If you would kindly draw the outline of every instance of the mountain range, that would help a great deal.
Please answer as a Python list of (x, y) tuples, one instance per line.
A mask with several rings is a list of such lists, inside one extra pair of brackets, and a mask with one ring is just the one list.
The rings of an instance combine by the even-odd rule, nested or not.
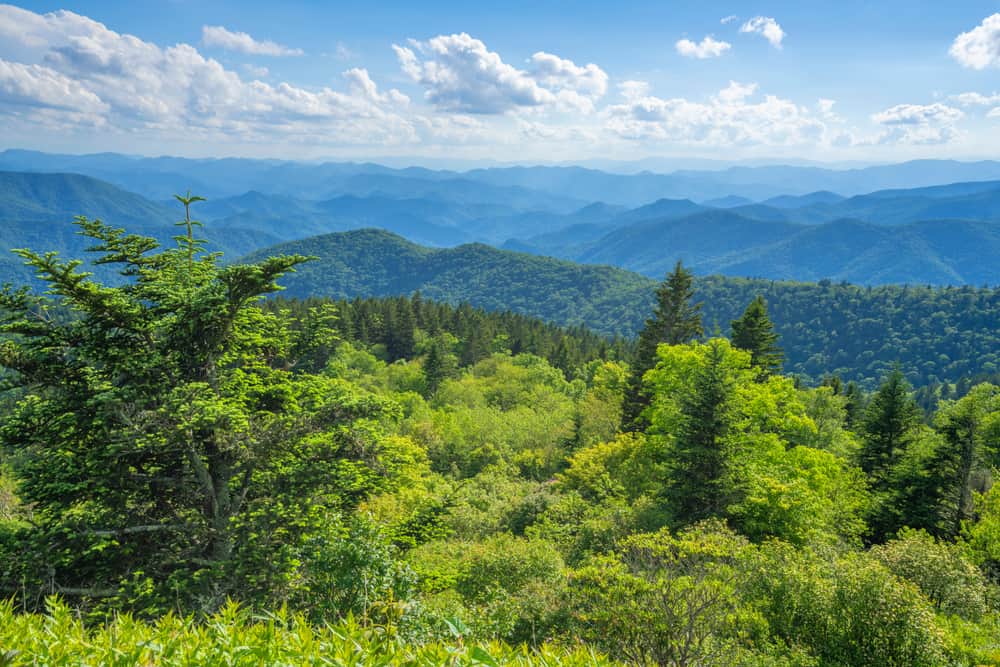
[(155, 200), (188, 190), (212, 198), (238, 195), (251, 190), (314, 199), (326, 199), (347, 194), (365, 196), (378, 193), (398, 197), (444, 197), (481, 203), (510, 203), (519, 208), (565, 211), (596, 201), (633, 208), (663, 198), (688, 198), (701, 202), (735, 195), (756, 202), (783, 195), (801, 195), (825, 190), (849, 196), (894, 188), (913, 188), (957, 182), (1000, 180), (1000, 161), (961, 162), (950, 160), (917, 160), (898, 164), (842, 169), (813, 166), (735, 166), (727, 168), (675, 170), (668, 173), (641, 172), (625, 174), (571, 166), (525, 166), (481, 168), (462, 172), (418, 167), (393, 168), (371, 163), (335, 162), (312, 163), (238, 158), (196, 159), (169, 157), (141, 157), (110, 153), (83, 155), (61, 155), (22, 150), (0, 151), (0, 170), (38, 172), (73, 172), (98, 178)]
[[(372, 166), (369, 175), (407, 189), (338, 193), (302, 179), (302, 192), (325, 192), (328, 196), (312, 198), (268, 187), (212, 197), (193, 208), (211, 249), (224, 252), (227, 262), (291, 251), (317, 257), (283, 280), (294, 297), (409, 294), (419, 289), (427, 298), (524, 313), (562, 324), (586, 326), (607, 335), (633, 336), (650, 310), (655, 281), (680, 258), (696, 271), (707, 329), (725, 328), (757, 293), (765, 295), (789, 356), (787, 369), (810, 379), (829, 371), (872, 383), (899, 358), (949, 359), (906, 370), (913, 380), (925, 383), (1000, 369), (1000, 291), (994, 289), (853, 286), (891, 283), (954, 285), (1000, 284), (995, 258), (1000, 255), (1000, 181), (973, 181), (877, 191), (850, 196), (829, 189), (752, 199), (728, 194), (714, 201), (661, 197), (635, 207), (604, 201), (597, 190), (584, 205), (562, 192), (539, 197), (515, 182), (496, 182), (482, 188), (469, 186), (464, 197), (451, 197), (446, 189), (456, 181), (431, 170), (389, 170)], [(8, 248), (27, 247), (80, 257), (89, 244), (70, 223), (78, 213), (171, 243), (182, 208), (167, 196), (152, 198), (85, 174), (0, 171), (0, 242)], [(0, 257), (0, 279), (20, 283), (33, 279), (18, 257)], [(225, 161), (242, 180), (259, 172), (264, 162)], [(348, 167), (334, 165), (339, 183), (360, 183)], [(108, 164), (127, 164), (134, 159), (111, 155)], [(160, 175), (178, 166), (163, 158)], [(478, 175), (463, 174), (459, 181), (475, 183)], [(98, 278), (111, 278), (106, 268), (96, 267)]]
[[(993, 260), (1000, 248), (1000, 181), (970, 181), (916, 188), (883, 190), (847, 197), (825, 189), (801, 195), (782, 195), (751, 203), (733, 195), (712, 206), (689, 199), (662, 198), (633, 208), (597, 201), (584, 205), (557, 195), (538, 196), (511, 182), (484, 185), (475, 181), (482, 175), (470, 172), (461, 179), (447, 179), (441, 172), (419, 169), (393, 170), (372, 165), (355, 172), (340, 164), (325, 169), (358, 192), (316, 199), (274, 191), (252, 190), (231, 196), (210, 197), (195, 208), (212, 248), (234, 257), (282, 242), (366, 227), (385, 229), (425, 246), (448, 247), (474, 242), (589, 264), (609, 264), (658, 278), (680, 259), (697, 273), (799, 280), (834, 280), (865, 284), (910, 283), (948, 285), (1000, 283), (1000, 268)], [(82, 212), (169, 242), (180, 211), (175, 200), (153, 200), (85, 175), (36, 172), (0, 172), (0, 236), (13, 248), (45, 241), (56, 250), (76, 254), (86, 246), (67, 223)], [(222, 160), (242, 179), (258, 176), (265, 161)], [(147, 161), (113, 155), (72, 157), (67, 162), (105, 163), (105, 167)], [(25, 278), (18, 265), (4, 259), (0, 273)], [(172, 159), (149, 160), (163, 169), (177, 166)], [(279, 163), (278, 170), (296, 168), (312, 174), (307, 166)], [(466, 193), (460, 198), (449, 193), (452, 186)], [(378, 181), (386, 188), (371, 189)]]

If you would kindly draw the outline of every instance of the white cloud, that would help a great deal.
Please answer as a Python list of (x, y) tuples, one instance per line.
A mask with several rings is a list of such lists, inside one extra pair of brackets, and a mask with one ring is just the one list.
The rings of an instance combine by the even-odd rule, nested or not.
[(603, 70), (593, 63), (582, 66), (578, 66), (572, 61), (542, 51), (534, 53), (531, 59), (533, 66), (531, 73), (540, 84), (558, 90), (571, 90), (592, 99), (601, 98), (607, 91), (608, 76)]
[(245, 32), (239, 32), (231, 31), (222, 26), (206, 26), (202, 27), (202, 43), (206, 46), (219, 48), (251, 55), (276, 56), (300, 56), (304, 54), (303, 50), (295, 48), (290, 48), (268, 40), (260, 41), (255, 39)]
[(720, 24), (725, 25), (738, 21), (739, 17), (735, 15), (728, 15), (720, 20)]
[(371, 78), (367, 70), (363, 68), (353, 68), (344, 72), (344, 76), (348, 81), (352, 92), (357, 96), (378, 104), (389, 104), (402, 107), (408, 105), (410, 101), (408, 97), (394, 88), (384, 93), (380, 93), (375, 83)]
[(825, 120), (832, 122), (843, 122), (844, 119), (835, 112), (833, 110), (836, 104), (836, 100), (825, 98), (821, 98), (817, 100), (816, 107), (818, 115)]
[(980, 25), (967, 32), (962, 33), (956, 37), (949, 51), (950, 55), (963, 66), (978, 70), (986, 69), (988, 67), (1000, 67), (1000, 13), (996, 13), (982, 20)]
[(987, 113), (987, 118), (1000, 118), (1000, 106), (994, 108)]
[(959, 110), (940, 103), (936, 103), (928, 105), (900, 104), (873, 115), (873, 120), (883, 125), (915, 125), (931, 123), (953, 123), (962, 117), (963, 113)]
[(627, 98), (625, 103), (608, 107), (604, 113), (607, 129), (625, 139), (679, 143), (718, 147), (762, 145), (814, 145), (822, 142), (828, 127), (806, 109), (788, 100), (766, 94), (761, 101), (750, 101), (759, 87), (755, 83), (745, 84), (731, 81), (728, 86), (704, 103), (679, 98), (665, 99), (649, 96)]
[(756, 91), (758, 87), (757, 83), (743, 84), (734, 81), (730, 81), (729, 85), (718, 93), (717, 98), (725, 105), (731, 105), (741, 103), (748, 97), (752, 96)]
[(632, 80), (627, 80), (617, 85), (622, 96), (628, 100), (636, 100), (648, 96), (650, 87), (648, 83), (644, 81)]
[(739, 29), (740, 33), (754, 33), (762, 35), (775, 48), (781, 49), (783, 40), (786, 34), (779, 24), (772, 17), (757, 16), (744, 23)]
[(425, 99), (440, 110), (479, 114), (497, 114), (519, 109), (539, 107), (584, 111), (593, 110), (593, 100), (603, 95), (607, 86), (607, 75), (596, 65), (591, 64), (581, 67), (572, 62), (544, 52), (537, 52), (531, 59), (534, 69), (529, 72), (505, 63), (497, 53), (489, 51), (483, 42), (465, 33), (437, 36), (425, 42), (410, 40), (408, 47), (393, 45), (402, 70), (414, 81), (425, 87)]
[(682, 56), (701, 59), (705, 59), (720, 56), (731, 48), (731, 44), (724, 41), (720, 41), (716, 40), (710, 36), (705, 36), (699, 44), (687, 39), (682, 39), (676, 42), (675, 47), (678, 53)]
[(31, 105), (48, 111), (19, 116), (20, 120), (47, 122), (57, 115), (83, 122), (103, 122), (118, 132), (140, 131), (174, 136), (213, 135), (237, 139), (278, 141), (297, 136), (310, 137), (323, 136), (327, 142), (357, 143), (413, 140), (413, 125), (395, 112), (408, 101), (399, 91), (380, 92), (364, 71), (346, 73), (350, 91), (342, 92), (328, 88), (306, 89), (284, 82), (274, 85), (257, 80), (246, 81), (217, 61), (203, 56), (192, 45), (180, 44), (164, 48), (131, 35), (120, 34), (91, 19), (65, 11), (41, 15), (0, 4), (0, 37), (26, 50), (35, 64), (5, 62), (0, 71), (0, 113), (15, 114), (15, 107)]
[(269, 74), (269, 68), (261, 66), (256, 66), (252, 64), (243, 64), (242, 69), (249, 75), (256, 78), (266, 78)]
[(876, 141), (883, 144), (938, 144), (950, 142), (959, 135), (956, 124), (965, 114), (960, 110), (938, 102), (930, 105), (900, 104), (872, 115), (872, 120), (886, 128)]
[(1000, 93), (995, 92), (989, 95), (985, 95), (975, 92), (969, 92), (951, 96), (950, 99), (964, 106), (986, 106), (1000, 104)]
[(102, 114), (108, 111), (109, 107), (100, 97), (73, 80), (50, 68), (38, 65), (27, 65), (0, 59), (0, 104), (46, 107), (90, 114)]

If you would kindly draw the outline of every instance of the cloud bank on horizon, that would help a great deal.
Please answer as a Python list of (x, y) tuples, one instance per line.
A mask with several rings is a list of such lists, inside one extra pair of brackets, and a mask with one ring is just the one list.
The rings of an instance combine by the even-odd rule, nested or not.
[[(324, 68), (365, 58), (334, 38), (332, 52), (323, 54), (224, 25), (202, 25), (199, 46), (182, 41), (163, 44), (115, 29), (98, 19), (66, 9), (42, 13), (11, 5), (0, 5), (0, 126), (0, 140), (72, 149), (101, 142), (153, 151), (200, 144), (221, 153), (289, 156), (340, 153), (466, 156), (532, 160), (666, 154), (731, 157), (778, 153), (802, 157), (829, 156), (848, 159), (895, 155), (927, 147), (945, 151), (965, 144), (996, 154), (1000, 96), (993, 88), (946, 93), (930, 89), (915, 98), (865, 109), (863, 100), (850, 100), (853, 113), (844, 113), (844, 99), (773, 90), (748, 77), (740, 55), (749, 52), (781, 68), (809, 38), (788, 30), (773, 16), (713, 18), (718, 33), (694, 39), (678, 35), (669, 54), (660, 49), (664, 68), (674, 73), (689, 67), (730, 67), (739, 75), (729, 76), (721, 68), (713, 90), (699, 80), (696, 91), (671, 90), (622, 67), (575, 60), (540, 48), (522, 56), (503, 55), (473, 34), (463, 32), (402, 38), (386, 43), (377, 77), (362, 63), (328, 76), (325, 82), (292, 80), (278, 62), (320, 62)], [(1000, 70), (1000, 12), (957, 34), (941, 35), (941, 50), (954, 70), (984, 74), (981, 85), (995, 84)]]

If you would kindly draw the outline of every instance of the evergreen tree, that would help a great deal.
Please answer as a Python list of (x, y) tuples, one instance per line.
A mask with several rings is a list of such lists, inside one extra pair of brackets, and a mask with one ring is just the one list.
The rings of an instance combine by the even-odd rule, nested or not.
[(734, 347), (751, 352), (751, 363), (762, 370), (765, 376), (780, 373), (784, 354), (777, 345), (778, 336), (768, 315), (766, 302), (760, 294), (747, 306), (741, 317), (731, 323), (732, 331), (731, 339)]
[(844, 395), (846, 399), (845, 410), (846, 426), (850, 429), (854, 429), (860, 423), (864, 413), (865, 405), (865, 399), (864, 394), (854, 381), (849, 381), (844, 390)]
[(566, 337), (561, 337), (553, 354), (552, 365), (559, 369), (569, 378), (572, 368), (572, 355), (569, 342)]
[[(897, 368), (887, 377), (873, 397), (864, 413), (860, 426), (861, 446), (859, 453), (859, 465), (869, 478), (869, 485), (875, 500), (869, 515), (869, 539), (880, 543), (907, 524), (906, 514), (916, 517), (923, 514), (928, 496), (926, 480), (912, 470), (912, 457), (905, 456), (917, 445), (926, 446), (921, 440), (922, 414), (901, 371)], [(928, 520), (923, 516), (918, 522), (925, 525)]]
[(994, 439), (997, 434), (996, 420), (1000, 412), (1000, 388), (987, 382), (972, 388), (965, 397), (943, 408), (936, 416), (935, 424), (945, 440), (930, 461), (925, 476), (935, 482), (937, 512), (940, 517), (940, 534), (949, 537), (958, 536), (964, 522), (974, 518), (974, 497), (976, 493), (985, 493), (992, 484), (991, 464), (996, 460)]
[[(81, 217), (81, 233), (96, 241), (97, 263), (117, 266), (124, 279), (118, 286), (105, 286), (54, 253), (17, 252), (35, 269), (53, 297), (7, 288), (0, 292), (0, 329), (5, 337), (0, 360), (8, 387), (18, 387), (21, 397), (0, 430), (0, 451), (17, 451), (13, 466), (20, 498), (34, 509), (31, 523), (0, 540), (0, 590), (23, 593), (22, 603), (32, 606), (54, 591), (85, 607), (99, 604), (159, 613), (173, 607), (213, 610), (232, 593), (250, 597), (253, 591), (297, 579), (293, 563), (261, 557), (260, 535), (278, 532), (308, 540), (310, 518), (353, 509), (382, 474), (368, 464), (382, 466), (377, 430), (357, 429), (356, 419), (376, 422), (389, 412), (378, 399), (353, 396), (349, 388), (323, 376), (292, 372), (311, 351), (334, 340), (327, 308), (316, 311), (314, 325), (292, 328), (283, 313), (266, 312), (255, 305), (262, 296), (279, 290), (275, 280), (307, 259), (300, 256), (273, 257), (258, 264), (220, 265), (218, 255), (204, 253), (188, 214), (177, 248), (159, 251), (156, 239), (133, 235)], [(299, 554), (305, 543), (286, 542), (280, 548)], [(51, 317), (59, 311), (72, 312), (73, 317)]]
[(871, 476), (876, 488), (883, 488), (889, 478), (889, 471), (912, 441), (915, 429), (920, 425), (922, 416), (920, 409), (910, 394), (910, 387), (899, 368), (893, 370), (879, 388), (864, 413), (861, 424), (862, 443), (859, 462), (862, 469)]
[(441, 346), (437, 340), (433, 340), (428, 351), (423, 367), (425, 378), (426, 392), (428, 396), (433, 394), (437, 390), (441, 383), (447, 376), (444, 354), (440, 348)]
[(390, 362), (413, 357), (415, 349), (415, 321), (411, 301), (404, 297), (388, 302), (385, 337), (386, 351)]
[(637, 349), (632, 366), (623, 406), (622, 430), (642, 430), (645, 424), (641, 416), (642, 412), (649, 404), (649, 397), (644, 394), (642, 380), (645, 373), (656, 365), (656, 348), (662, 343), (678, 346), (702, 335), (701, 303), (694, 303), (693, 274), (678, 261), (674, 269), (656, 290), (656, 304), (653, 317), (647, 320), (644, 328), (640, 333)]
[(721, 516), (727, 504), (723, 480), (726, 468), (725, 438), (730, 428), (728, 409), (733, 387), (725, 366), (725, 349), (714, 339), (709, 344), (706, 362), (698, 368), (693, 379), (693, 390), (681, 404), (682, 422), (676, 445), (672, 452), (672, 478), (668, 486), (668, 497), (675, 519), (687, 525), (712, 516)]
[(472, 324), (468, 332), (463, 345), (460, 358), (460, 364), (464, 367), (470, 366), (486, 357), (490, 354), (490, 347), (489, 340), (483, 330), (485, 322), (477, 322)]
[(842, 379), (837, 373), (831, 376), (825, 376), (820, 386), (830, 387), (834, 395), (840, 395), (844, 390)]
[[(422, 296), (419, 290), (417, 290), (412, 295), (410, 303), (415, 327), (420, 328), (427, 329), (426, 323), (424, 321), (424, 305)], [(434, 332), (429, 332), (433, 334)]]

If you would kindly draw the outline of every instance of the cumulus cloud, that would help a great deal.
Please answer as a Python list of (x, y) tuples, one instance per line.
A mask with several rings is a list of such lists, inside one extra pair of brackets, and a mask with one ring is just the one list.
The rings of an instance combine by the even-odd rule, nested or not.
[(592, 99), (601, 98), (607, 91), (608, 76), (603, 70), (593, 63), (578, 67), (573, 61), (544, 52), (536, 52), (531, 59), (533, 67), (531, 73), (540, 84), (558, 90), (570, 90)]
[(786, 34), (779, 24), (771, 17), (757, 16), (745, 22), (739, 29), (739, 33), (753, 33), (762, 35), (775, 48), (781, 49), (783, 40)]
[(497, 114), (518, 109), (541, 107), (559, 107), (586, 112), (593, 109), (593, 101), (603, 95), (607, 86), (607, 75), (595, 65), (578, 66), (571, 61), (543, 52), (535, 53), (531, 60), (532, 71), (521, 70), (503, 61), (497, 52), (489, 51), (483, 42), (465, 33), (438, 36), (426, 41), (409, 40), (409, 46), (392, 45), (402, 69), (414, 82), (424, 87), (426, 100), (441, 110), (478, 114)]
[(720, 24), (725, 25), (738, 21), (739, 17), (735, 15), (728, 15), (720, 20)]
[(949, 51), (950, 55), (958, 62), (965, 67), (980, 70), (990, 67), (1000, 67), (1000, 13), (996, 13), (982, 20), (980, 25), (967, 32), (959, 34), (955, 39)]
[(627, 80), (617, 85), (622, 96), (628, 100), (636, 100), (648, 96), (650, 88), (648, 82), (635, 80)]
[(941, 103), (935, 103), (930, 105), (900, 104), (872, 115), (872, 120), (886, 129), (877, 139), (877, 143), (888, 144), (904, 143), (911, 144), (936, 144), (947, 143), (958, 136), (956, 124), (964, 115), (962, 111)]
[(665, 99), (649, 95), (627, 98), (624, 104), (612, 105), (605, 111), (606, 127), (621, 138), (636, 140), (655, 140), (712, 146), (817, 144), (822, 140), (828, 127), (806, 109), (788, 100), (767, 94), (759, 101), (750, 100), (757, 94), (757, 83), (745, 84), (733, 81), (706, 102), (698, 102), (680, 98)]
[(716, 40), (710, 36), (705, 36), (699, 44), (687, 39), (682, 39), (676, 42), (675, 47), (678, 53), (683, 56), (692, 58), (705, 59), (720, 56), (731, 48), (731, 44), (724, 41)]
[(11, 62), (0, 59), (0, 103), (7, 105), (19, 105), (45, 107), (95, 114), (102, 114), (110, 108), (101, 98), (72, 79), (48, 67)]
[(276, 56), (300, 56), (304, 54), (303, 50), (295, 48), (290, 48), (269, 40), (259, 41), (244, 32), (231, 31), (222, 26), (206, 26), (202, 27), (202, 43), (206, 46), (219, 48), (251, 55)]
[(390, 104), (401, 107), (409, 104), (410, 100), (406, 95), (395, 89), (391, 89), (385, 93), (379, 92), (378, 88), (365, 68), (353, 68), (344, 72), (344, 76), (348, 81), (352, 92), (357, 96), (378, 104)]
[(266, 78), (269, 74), (269, 68), (261, 66), (256, 66), (252, 64), (243, 64), (242, 69), (249, 75), (256, 78)]
[(844, 120), (833, 110), (836, 104), (836, 100), (825, 98), (821, 98), (817, 100), (816, 107), (818, 115), (825, 120), (833, 122), (841, 122)]
[(9, 6), (0, 6), (0, 37), (28, 52), (35, 64), (5, 62), (0, 69), (0, 113), (16, 113), (17, 108), (29, 105), (48, 110), (37, 118), (48, 119), (57, 113), (86, 114), (92, 122), (105, 122), (118, 131), (147, 130), (179, 134), (201, 133), (230, 134), (245, 138), (325, 135), (331, 141), (350, 143), (404, 141), (415, 137), (413, 127), (394, 111), (407, 100), (399, 91), (380, 92), (365, 72), (347, 72), (348, 92), (328, 88), (306, 89), (284, 82), (274, 85), (257, 80), (244, 81), (238, 73), (203, 55), (192, 45), (180, 44), (164, 48), (131, 35), (118, 33), (89, 18), (65, 11), (37, 14)]
[(951, 96), (950, 99), (964, 106), (986, 106), (1000, 104), (1000, 93), (995, 92), (988, 95), (984, 95), (977, 92), (969, 92)]

